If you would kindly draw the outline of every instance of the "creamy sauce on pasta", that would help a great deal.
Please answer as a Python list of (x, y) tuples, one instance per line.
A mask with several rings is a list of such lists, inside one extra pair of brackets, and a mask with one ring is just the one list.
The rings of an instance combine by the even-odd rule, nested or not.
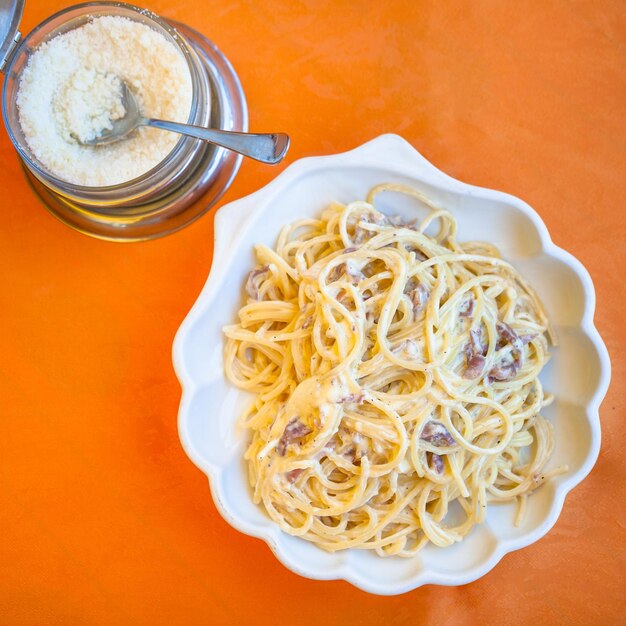
[[(380, 555), (412, 556), (428, 542), (444, 547), (460, 540), (484, 519), (488, 501), (518, 500), (522, 516), (527, 495), (554, 473), (542, 471), (553, 448), (551, 425), (539, 413), (550, 401), (537, 377), (549, 357), (548, 340), (556, 342), (543, 308), (534, 291), (492, 245), (480, 242), (457, 243), (455, 218), (412, 188), (388, 184), (373, 188), (366, 201), (330, 205), (319, 219), (304, 219), (282, 228), (275, 250), (262, 245), (255, 246), (259, 265), (250, 273), (246, 287), (249, 301), (239, 310), (239, 323), (226, 327), (225, 372), (232, 383), (257, 395), (254, 403), (241, 418), (252, 436), (246, 455), (254, 499), (285, 532), (302, 537), (329, 551), (351, 548), (373, 549)], [(383, 215), (374, 208), (375, 197), (384, 190), (409, 194), (432, 210), (426, 219), (410, 225)], [(463, 521), (452, 525), (448, 514), (453, 503), (463, 514)], [(437, 220), (440, 228), (435, 237), (424, 233)]]

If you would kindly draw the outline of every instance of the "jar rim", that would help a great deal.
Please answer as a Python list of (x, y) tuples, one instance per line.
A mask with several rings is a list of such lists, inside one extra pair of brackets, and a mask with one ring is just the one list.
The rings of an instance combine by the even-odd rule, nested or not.
[(112, 185), (96, 186), (80, 185), (61, 178), (37, 164), (18, 141), (8, 118), (6, 106), (8, 79), (14, 64), (30, 40), (50, 23), (66, 14), (77, 10), (102, 8), (119, 9), (140, 15), (145, 19), (153, 22), (166, 32), (182, 54), (189, 70), (192, 83), (192, 100), (187, 124), (191, 122), (198, 109), (198, 101), (196, 67), (198, 62), (196, 54), (174, 27), (167, 23), (167, 21), (152, 11), (129, 3), (109, 0), (87, 2), (71, 5), (54, 13), (41, 22), (22, 39), (4, 69), (5, 77), (2, 92), (2, 111), (5, 127), (12, 143), (22, 159), (34, 173), (48, 181), (53, 185), (62, 187), (71, 193), (79, 194), (86, 193), (91, 194), (102, 192), (107, 194), (125, 190), (130, 187), (144, 183), (160, 172), (179, 155), (185, 145), (194, 140), (182, 135), (169, 153), (153, 167), (135, 178)]

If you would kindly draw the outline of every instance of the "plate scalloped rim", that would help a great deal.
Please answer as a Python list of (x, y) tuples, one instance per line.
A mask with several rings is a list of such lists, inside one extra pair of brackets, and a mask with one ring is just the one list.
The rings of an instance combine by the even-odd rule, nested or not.
[(410, 144), (398, 135), (384, 134), (348, 152), (328, 156), (308, 157), (297, 160), (266, 186), (247, 196), (221, 207), (215, 214), (213, 259), (228, 257), (237, 247), (236, 242), (244, 234), (253, 214), (267, 206), (273, 198), (305, 172), (327, 167), (362, 166), (385, 167), (400, 175), (419, 176), (421, 181), (442, 186), (447, 190), (508, 203), (522, 211), (535, 227), (541, 243), (541, 252), (560, 261), (574, 272), (582, 285), (585, 295), (585, 304), (580, 327), (595, 348), (600, 364), (598, 383), (592, 398), (585, 407), (591, 434), (589, 451), (580, 469), (556, 487), (549, 513), (539, 525), (530, 532), (513, 539), (498, 539), (489, 557), (474, 567), (455, 574), (442, 574), (425, 569), (394, 586), (379, 585), (345, 563), (329, 569), (314, 568), (301, 563), (281, 545), (279, 528), (267, 518), (266, 523), (252, 524), (238, 518), (228, 507), (228, 496), (222, 492), (220, 479), (222, 468), (204, 457), (195, 444), (188, 429), (188, 411), (196, 386), (187, 366), (184, 348), (186, 336), (191, 328), (207, 314), (218, 278), (215, 261), (199, 296), (177, 332), (173, 347), (173, 362), (182, 390), (178, 422), (181, 443), (189, 457), (208, 477), (214, 501), (220, 513), (229, 524), (244, 533), (264, 540), (279, 560), (287, 567), (301, 576), (320, 580), (343, 579), (368, 592), (384, 595), (404, 593), (425, 584), (458, 585), (469, 583), (489, 572), (505, 554), (530, 545), (545, 535), (558, 519), (567, 493), (582, 481), (591, 470), (599, 454), (601, 436), (598, 411), (609, 385), (611, 368), (607, 350), (593, 322), (595, 306), (595, 290), (587, 270), (574, 256), (554, 244), (543, 221), (531, 207), (517, 197), (502, 192), (470, 185), (448, 176), (430, 163)]

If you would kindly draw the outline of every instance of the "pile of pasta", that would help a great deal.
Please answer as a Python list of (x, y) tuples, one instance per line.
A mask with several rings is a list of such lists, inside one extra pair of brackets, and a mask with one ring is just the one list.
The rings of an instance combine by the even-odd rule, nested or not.
[[(356, 548), (375, 550), (379, 555), (412, 556), (429, 541), (441, 548), (462, 540), (485, 516), (488, 502), (518, 500), (518, 522), (523, 516), (527, 496), (555, 472), (543, 472), (553, 448), (552, 428), (540, 412), (552, 399), (543, 389), (538, 375), (549, 357), (548, 342), (556, 343), (544, 310), (534, 291), (492, 244), (456, 241), (456, 219), (415, 189), (387, 183), (371, 189), (366, 200), (328, 206), (319, 219), (302, 219), (282, 228), (274, 250), (262, 244), (255, 247), (257, 262), (246, 283), (247, 302), (239, 311), (239, 323), (225, 327), (224, 368), (230, 381), (256, 398), (241, 419), (251, 438), (245, 455), (254, 499), (285, 532), (304, 538), (329, 551)], [(376, 196), (386, 191), (407, 194), (429, 209), (427, 218), (409, 223), (381, 214), (374, 206)]]

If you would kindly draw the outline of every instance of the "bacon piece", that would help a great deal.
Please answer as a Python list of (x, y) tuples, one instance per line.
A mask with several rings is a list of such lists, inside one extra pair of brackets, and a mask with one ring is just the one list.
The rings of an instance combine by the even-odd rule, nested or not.
[(405, 221), (401, 216), (398, 215), (394, 216), (389, 216), (385, 218), (385, 223), (396, 228), (404, 228), (412, 230), (418, 230), (418, 220), (409, 220)]
[(487, 345), (483, 342), (482, 338), (482, 334), (481, 330), (475, 329), (471, 329), (469, 335), (470, 333), (470, 342), (469, 346), (472, 355), (482, 355), (484, 356), (487, 350)]
[(343, 456), (350, 460), (353, 464), (360, 465), (360, 460), (363, 455), (362, 451), (360, 449), (357, 445), (351, 445), (347, 450), (343, 452)]
[(465, 346), (466, 358), (466, 366), (462, 376), (467, 379), (473, 379), (479, 377), (482, 373), (486, 363), (485, 354), (488, 347), (482, 342), (482, 330), (470, 329), (470, 342)]
[(352, 393), (342, 397), (337, 400), (338, 403), (345, 404), (361, 404), (364, 402), (365, 396), (363, 392), (356, 393)]
[(268, 264), (254, 269), (249, 273), (246, 283), (245, 289), (250, 298), (257, 300), (259, 299), (259, 295), (260, 283), (264, 280), (269, 269)]
[(335, 439), (331, 439), (325, 446), (322, 451), (322, 454), (332, 452), (334, 452), (337, 445), (337, 441)]
[(489, 372), (489, 378), (490, 382), (497, 381), (504, 381), (512, 379), (516, 375), (522, 364), (522, 359), (521, 352), (514, 350), (509, 354), (504, 356)]
[(497, 322), (496, 327), (498, 334), (498, 339), (497, 346), (499, 350), (508, 344), (512, 346), (510, 353), (503, 356), (492, 368), (489, 373), (489, 378), (490, 382), (497, 381), (504, 381), (512, 379), (517, 373), (522, 365), (523, 358), (522, 351), (524, 343), (514, 330), (507, 324), (503, 322)]
[(467, 379), (471, 379), (478, 378), (482, 373), (485, 366), (486, 360), (484, 356), (480, 355), (473, 355), (467, 359), (466, 367), (463, 373), (463, 377)]
[(472, 294), (470, 294), (469, 297), (462, 302), (459, 308), (459, 317), (470, 317), (473, 315), (475, 300)]
[(394, 216), (389, 216), (386, 218), (386, 222), (390, 225), (397, 228), (404, 226), (404, 223), (402, 217), (398, 215)]
[(383, 214), (377, 211), (372, 212), (374, 213), (369, 213), (367, 216), (366, 222), (379, 225), (384, 225), (388, 223), (388, 218)]
[(303, 329), (307, 329), (312, 325), (313, 321), (313, 317), (314, 316), (310, 315), (303, 321), (301, 328)]
[(359, 218), (354, 230), (353, 241), (356, 245), (362, 244), (365, 240), (369, 239), (377, 233), (368, 230), (361, 227), (361, 224), (375, 224), (380, 226), (389, 224), (387, 217), (377, 211), (369, 213), (364, 212)]
[(364, 277), (363, 273), (359, 269), (355, 267), (354, 262), (349, 260), (337, 265), (329, 272), (328, 277), (329, 282), (334, 282), (340, 279), (344, 274), (352, 279), (351, 282), (354, 284), (358, 284)]
[(429, 290), (421, 283), (415, 284), (415, 281), (411, 281), (406, 285), (410, 288), (407, 293), (413, 305), (413, 311), (415, 317), (424, 309), (429, 296)]
[(419, 438), (437, 447), (446, 446), (452, 446), (455, 444), (455, 440), (450, 433), (442, 423), (431, 420), (425, 424)]
[(444, 462), (442, 456), (434, 453), (427, 453), (427, 458), (430, 457), (429, 466), (432, 470), (438, 474), (442, 474), (444, 470)]
[(312, 429), (300, 421), (299, 417), (293, 417), (287, 425), (277, 445), (277, 451), (281, 456), (285, 456), (286, 452), (287, 446), (294, 443), (299, 443), (304, 437), (312, 432)]
[(297, 468), (290, 471), (284, 474), (288, 482), (293, 483), (294, 483), (297, 478), (304, 472), (304, 468)]
[(516, 349), (521, 350), (523, 344), (520, 338), (517, 334), (508, 324), (499, 321), (496, 325), (496, 329), (498, 333), (498, 340), (497, 347), (500, 348), (507, 344), (511, 344)]

